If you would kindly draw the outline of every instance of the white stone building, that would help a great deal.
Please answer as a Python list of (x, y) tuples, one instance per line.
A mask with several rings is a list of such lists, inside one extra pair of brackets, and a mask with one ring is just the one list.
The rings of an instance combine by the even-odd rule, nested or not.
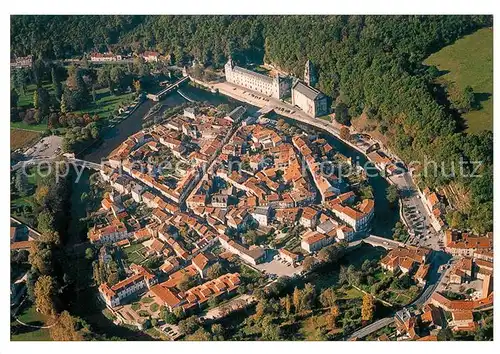
[(225, 65), (225, 73), (226, 81), (263, 94), (270, 97), (281, 99), (289, 95), (290, 91), (290, 81), (288, 78), (278, 75), (276, 77), (272, 77), (246, 69), (235, 65), (235, 64), (230, 57), (228, 61)]
[(311, 86), (310, 86), (303, 82), (297, 81), (292, 88), (292, 104), (298, 107), (308, 115), (312, 117), (316, 117), (324, 115), (328, 113), (327, 97), (320, 91)]

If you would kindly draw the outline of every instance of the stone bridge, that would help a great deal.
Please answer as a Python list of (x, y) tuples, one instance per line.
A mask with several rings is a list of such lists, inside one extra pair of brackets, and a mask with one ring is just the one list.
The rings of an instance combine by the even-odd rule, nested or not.
[(10, 167), (12, 172), (16, 171), (21, 168), (25, 168), (39, 164), (46, 163), (58, 162), (58, 161), (67, 163), (72, 164), (75, 166), (97, 170), (102, 170), (104, 165), (85, 160), (69, 157), (63, 159), (53, 158), (31, 159), (32, 160), (21, 161)]
[(382, 247), (389, 250), (395, 248), (400, 247), (404, 247), (405, 245), (404, 243), (397, 241), (373, 235), (369, 235), (369, 236), (363, 239), (364, 242), (376, 247)]

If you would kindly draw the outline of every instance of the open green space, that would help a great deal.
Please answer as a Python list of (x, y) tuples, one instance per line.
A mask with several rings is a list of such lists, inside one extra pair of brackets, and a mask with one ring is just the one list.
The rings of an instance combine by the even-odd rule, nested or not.
[(464, 114), (468, 127), (467, 132), (477, 132), (483, 130), (491, 130), (493, 126), (493, 28), (483, 28), (470, 35), (464, 37), (428, 57), (423, 64), (436, 66), (443, 74), (436, 80), (449, 88), (449, 95), (452, 96), (458, 92), (463, 92), (466, 86), (471, 86), (475, 94), (475, 98), (480, 104), (480, 109), (471, 111)]
[(141, 244), (135, 244), (123, 249), (124, 254), (125, 253), (127, 260), (128, 264), (140, 264), (146, 259), (143, 255), (142, 253), (145, 247)]
[[(31, 85), (27, 85), (23, 95), (19, 95), (18, 102), (18, 106), (26, 108), (33, 107), (33, 94), (36, 88), (36, 84), (29, 84)], [(50, 82), (46, 81), (47, 82), (42, 83), (42, 87), (46, 89), (49, 93), (50, 95), (54, 95), (54, 90), (52, 85)]]
[(343, 300), (362, 299), (364, 294), (364, 293), (357, 289), (353, 287), (343, 287), (337, 291), (337, 293), (339, 297), (339, 299)]
[(43, 122), (39, 124), (27, 124), (27, 123), (23, 121), (18, 121), (20, 122), (11, 122), (11, 128), (18, 129), (22, 129), (34, 132), (42, 132), (46, 130), (47, 130), (47, 123)]
[(129, 93), (118, 95), (112, 95), (108, 88), (104, 88), (96, 90), (96, 103), (90, 103), (89, 106), (84, 109), (77, 111), (73, 112), (73, 113), (82, 115), (87, 113), (91, 115), (97, 114), (101, 119), (105, 118), (107, 119), (116, 110), (122, 105), (130, 103), (133, 99), (133, 93)]
[[(12, 319), (11, 326), (11, 341), (51, 341), (49, 329), (45, 328), (35, 328), (23, 325)], [(18, 314), (18, 319), (22, 322), (34, 326), (45, 326), (47, 318), (36, 311), (35, 306), (30, 303), (26, 302)]]

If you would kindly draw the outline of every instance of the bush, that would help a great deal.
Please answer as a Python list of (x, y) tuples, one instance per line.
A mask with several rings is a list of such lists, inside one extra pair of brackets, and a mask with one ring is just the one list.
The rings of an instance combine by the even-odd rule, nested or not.
[(154, 312), (158, 311), (159, 307), (160, 306), (156, 303), (154, 303), (150, 306), (150, 310), (153, 312)]
[(162, 316), (166, 323), (175, 325), (178, 324), (179, 320), (175, 314), (169, 311), (164, 311), (163, 316)]

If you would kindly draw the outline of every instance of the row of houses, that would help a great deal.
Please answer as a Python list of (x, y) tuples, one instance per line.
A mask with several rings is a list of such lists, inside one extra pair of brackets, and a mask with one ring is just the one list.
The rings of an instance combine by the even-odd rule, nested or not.
[(455, 256), (463, 256), (472, 257), (476, 254), (483, 253), (485, 258), (490, 252), (492, 258), (493, 246), (493, 233), (490, 232), (482, 236), (473, 235), (467, 232), (463, 232), (458, 230), (447, 229), (444, 234), (444, 243), (446, 252), (450, 253)]
[(206, 282), (200, 285), (194, 287), (184, 292), (176, 290), (176, 288), (171, 286), (168, 282), (157, 284), (151, 288), (151, 292), (154, 296), (156, 302), (161, 306), (165, 306), (170, 312), (179, 307), (186, 311), (204, 307), (210, 299), (225, 297), (235, 293), (241, 283), (240, 277), (239, 273), (227, 273), (215, 279)]
[(430, 262), (432, 257), (432, 250), (422, 247), (406, 246), (404, 247), (398, 247), (391, 250), (387, 253), (385, 257), (381, 259), (380, 263), (383, 269), (390, 271), (396, 274), (408, 274), (413, 275), (414, 279), (420, 284), (425, 285), (430, 266)]
[[(93, 52), (89, 55), (91, 62), (114, 62), (132, 58), (132, 55), (125, 55), (115, 54), (111, 52), (99, 53), (101, 52)], [(146, 62), (158, 62), (161, 57), (160, 53), (153, 51), (146, 51), (142, 53), (135, 56), (142, 58)]]

